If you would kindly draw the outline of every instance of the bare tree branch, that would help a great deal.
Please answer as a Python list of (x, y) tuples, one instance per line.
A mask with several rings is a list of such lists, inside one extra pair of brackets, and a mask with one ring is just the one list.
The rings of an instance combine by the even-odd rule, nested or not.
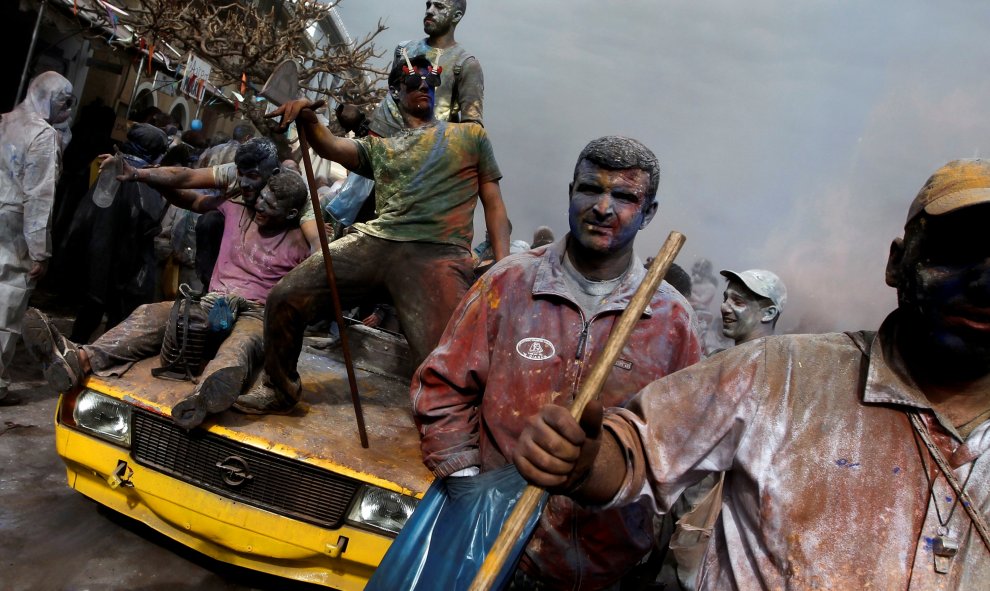
[(374, 47), (374, 38), (387, 28), (379, 21), (375, 29), (353, 43), (335, 43), (325, 36), (315, 43), (308, 32), (320, 29), (320, 23), (330, 19), (330, 12), (341, 0), (323, 3), (312, 0), (252, 0), (219, 2), (207, 0), (127, 0), (125, 8), (127, 16), (116, 14), (94, 0), (77, 0), (78, 19), (97, 37), (107, 29), (114, 29), (117, 37), (127, 37), (126, 31), (132, 32), (135, 43), (142, 41), (147, 49), (165, 54), (163, 43), (167, 43), (183, 54), (190, 51), (214, 65), (209, 82), (218, 87), (233, 85), (238, 88), (244, 75), (248, 80), (243, 107), (247, 115), (262, 129), (260, 115), (253, 97), (277, 65), (287, 59), (294, 59), (300, 66), (300, 88), (358, 106), (368, 114), (383, 97), (385, 92), (379, 83), (387, 74), (370, 65), (371, 60), (382, 56)]

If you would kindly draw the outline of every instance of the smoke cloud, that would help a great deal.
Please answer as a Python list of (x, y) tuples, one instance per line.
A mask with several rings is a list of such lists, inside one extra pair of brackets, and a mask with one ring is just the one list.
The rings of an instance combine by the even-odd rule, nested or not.
[[(697, 257), (708, 257), (718, 269), (767, 268), (781, 276), (789, 289), (789, 303), (777, 328), (788, 333), (875, 328), (896, 303), (894, 291), (883, 283), (889, 241), (900, 235), (908, 205), (927, 177), (947, 160), (984, 154), (990, 137), (990, 85), (985, 74), (990, 55), (990, 4), (964, 1), (883, 0), (865, 3), (818, 0), (797, 3), (778, 0), (692, 2), (688, 0), (607, 2), (582, 0), (472, 2), (455, 36), (482, 62), (486, 78), (485, 123), (504, 175), (502, 189), (517, 238), (529, 240), (537, 226), (549, 225), (559, 237), (566, 232), (567, 189), (577, 154), (590, 138), (618, 133), (635, 137), (655, 151), (662, 165), (659, 215), (636, 241), (641, 259), (652, 255), (672, 228), (689, 237), (678, 263), (688, 270)], [(390, 27), (378, 40), (387, 57), (397, 42), (422, 36), (422, 3), (380, 0), (345, 0), (338, 9), (353, 36), (360, 36), (382, 17)], [(483, 234), (483, 217), (477, 215), (478, 241)]]

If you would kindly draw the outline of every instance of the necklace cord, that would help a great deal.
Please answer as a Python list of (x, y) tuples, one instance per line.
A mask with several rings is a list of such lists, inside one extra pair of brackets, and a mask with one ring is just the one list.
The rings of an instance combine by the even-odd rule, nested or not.
[[(965, 490), (965, 485), (961, 485), (939, 449), (935, 445), (918, 412), (909, 412), (909, 417), (914, 430), (923, 441), (934, 461), (955, 493), (957, 503), (961, 503), (964, 509), (970, 518), (985, 546), (990, 552), (990, 529), (982, 515), (978, 513), (969, 495)], [(936, 514), (941, 526), (941, 519), (936, 502)], [(967, 483), (975, 465), (967, 477)], [(927, 477), (928, 471), (927, 466), (925, 468)], [(948, 518), (951, 519), (951, 511)]]

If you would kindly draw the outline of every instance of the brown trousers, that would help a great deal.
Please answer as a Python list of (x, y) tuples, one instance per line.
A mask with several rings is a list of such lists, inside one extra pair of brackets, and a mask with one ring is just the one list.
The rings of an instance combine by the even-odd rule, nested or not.
[[(342, 308), (347, 309), (387, 294), (391, 296), (402, 328), (418, 366), (437, 344), (453, 311), (473, 281), (473, 263), (468, 251), (455, 245), (391, 241), (359, 233), (352, 233), (329, 244), (329, 249)], [(267, 300), (264, 329), (265, 355), (264, 365), (270, 385), (282, 395), (294, 400), (298, 399), (299, 387), (297, 363), (306, 326), (319, 319), (333, 319), (334, 313), (322, 253), (317, 252), (291, 271), (272, 289)]]
[[(131, 315), (101, 336), (93, 344), (82, 346), (89, 358), (93, 373), (99, 376), (120, 376), (136, 362), (159, 354), (173, 302), (159, 302), (140, 306)], [(253, 302), (248, 302), (240, 308), (231, 333), (222, 343), (213, 359), (205, 367), (203, 375), (207, 376), (220, 369), (228, 367), (236, 367), (243, 370), (242, 391), (252, 374), (262, 359), (263, 306)]]

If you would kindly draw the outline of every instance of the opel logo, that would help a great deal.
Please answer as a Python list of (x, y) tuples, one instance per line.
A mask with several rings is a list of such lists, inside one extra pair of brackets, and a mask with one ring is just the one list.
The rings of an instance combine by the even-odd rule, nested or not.
[(249, 471), (247, 461), (240, 457), (231, 455), (225, 458), (215, 465), (220, 469), (222, 479), (228, 486), (237, 487), (254, 478), (254, 477)]

